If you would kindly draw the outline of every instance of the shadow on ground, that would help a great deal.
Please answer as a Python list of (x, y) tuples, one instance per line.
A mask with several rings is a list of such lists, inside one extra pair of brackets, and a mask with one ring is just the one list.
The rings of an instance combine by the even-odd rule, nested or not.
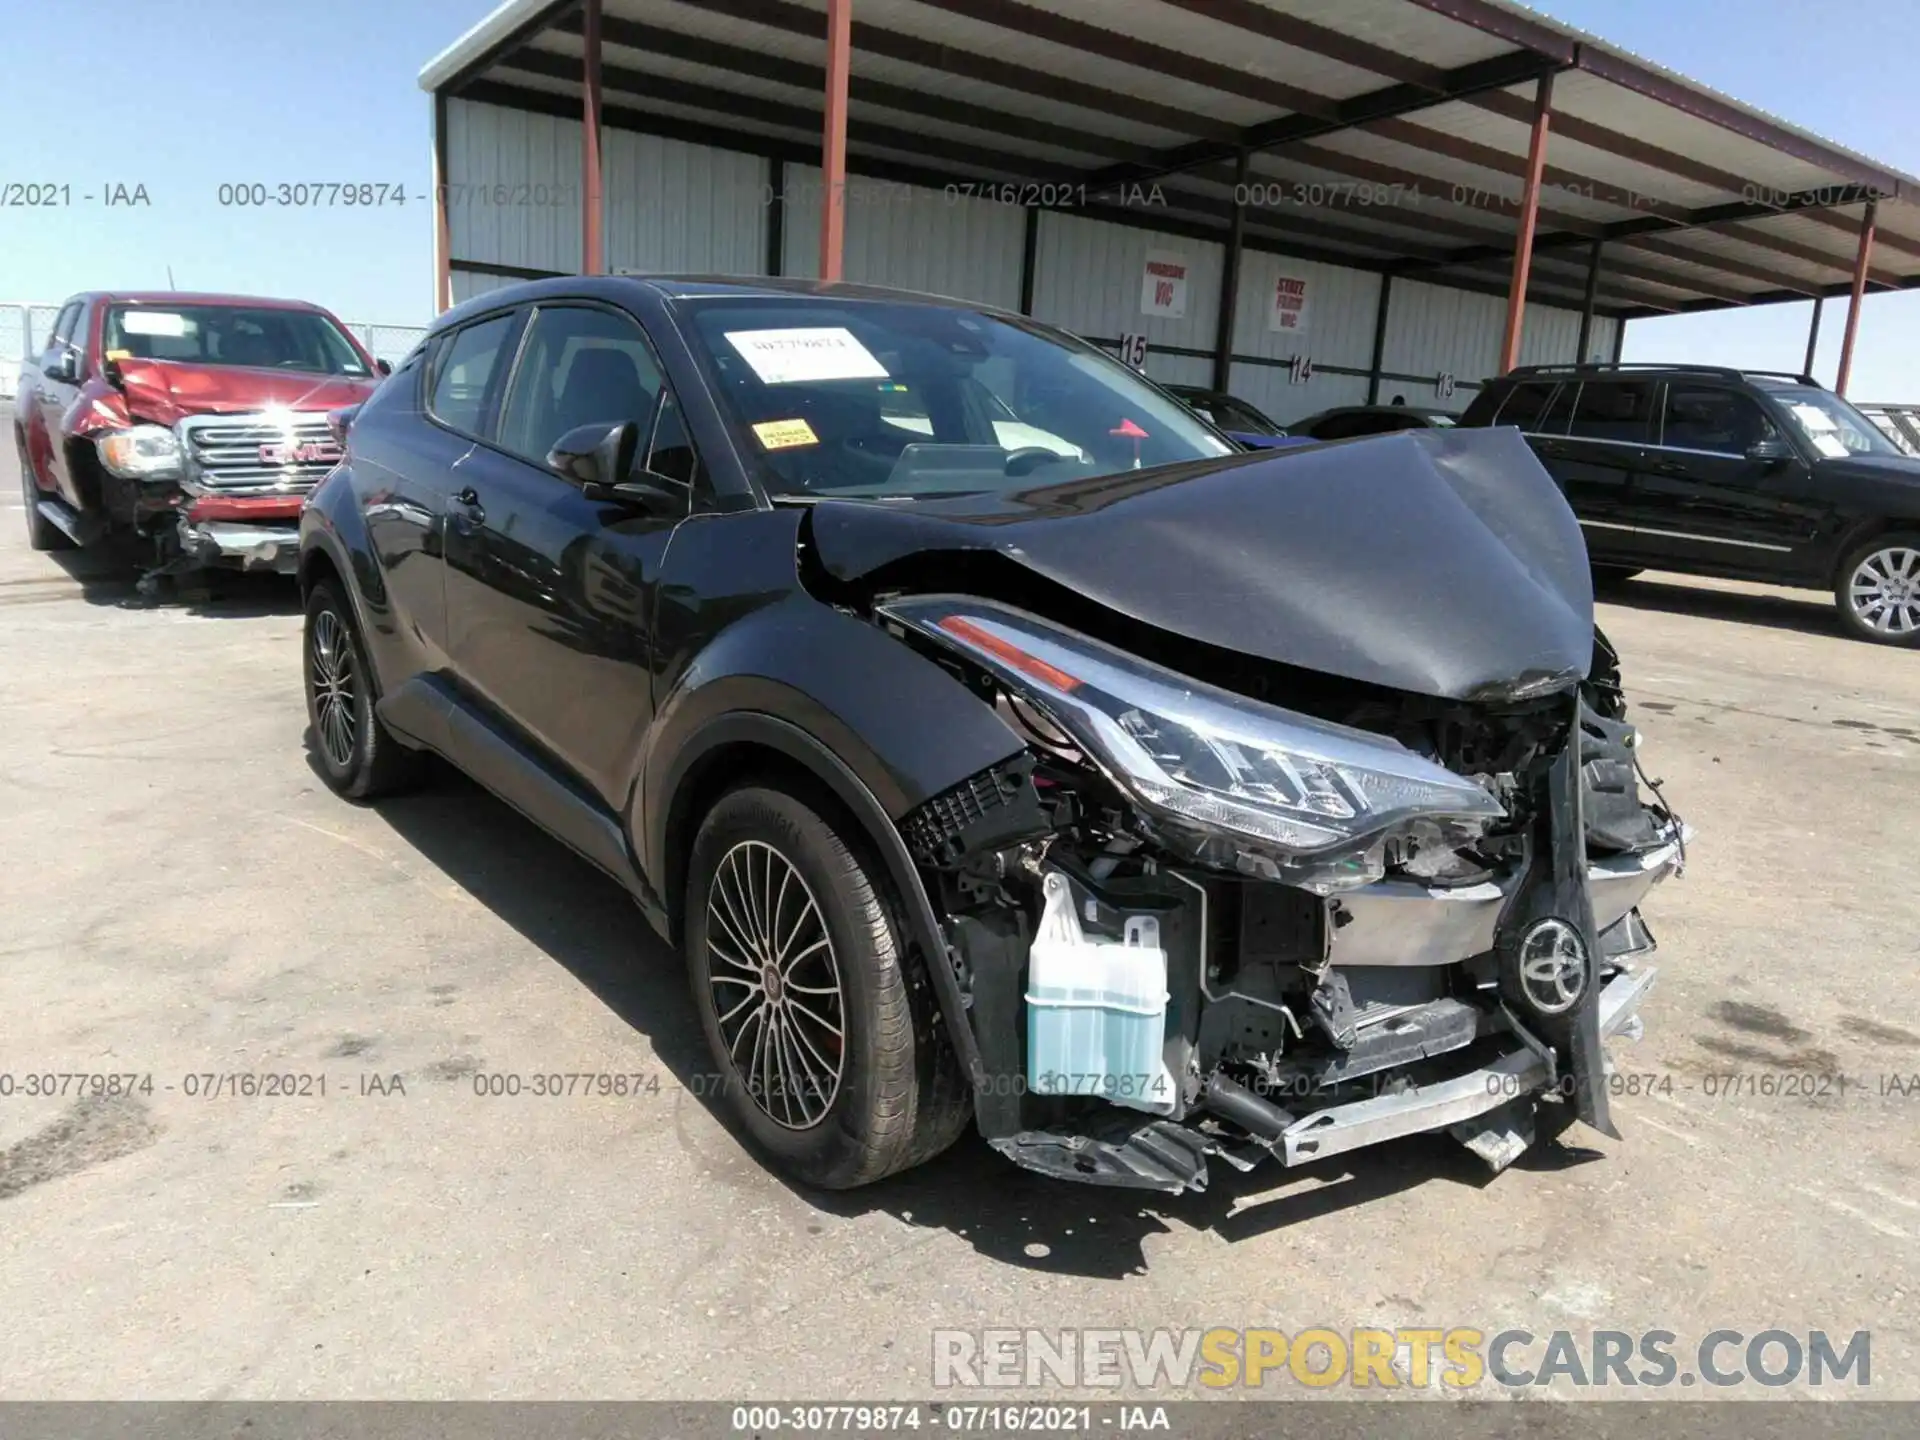
[(291, 575), (227, 570), (208, 570), (165, 580), (155, 593), (143, 593), (139, 583), (144, 570), (137, 556), (123, 546), (105, 545), (83, 549), (51, 551), (47, 556), (56, 563), (90, 604), (135, 610), (175, 609), (211, 618), (235, 618), (298, 614), (301, 607), (297, 584)]
[[(1033, 1270), (1112, 1278), (1144, 1270), (1146, 1239), (1179, 1226), (1211, 1229), (1230, 1241), (1244, 1240), (1431, 1183), (1480, 1188), (1491, 1178), (1477, 1159), (1444, 1137), (1420, 1137), (1286, 1172), (1273, 1162), (1245, 1175), (1216, 1159), (1207, 1192), (1180, 1196), (1072, 1184), (1023, 1171), (972, 1134), (927, 1166), (853, 1192), (824, 1192), (792, 1186), (805, 1202), (831, 1215), (856, 1216), (879, 1210), (907, 1223), (950, 1231), (990, 1258)], [(439, 765), (428, 788), (381, 802), (377, 811), (401, 839), (573, 975), (618, 1017), (648, 1039), (661, 1062), (683, 1082), (712, 1069), (678, 955), (656, 938), (623, 888), (472, 782)], [(1592, 1153), (1542, 1145), (1523, 1165), (1551, 1168), (1592, 1158)], [(717, 1096), (701, 1100), (745, 1144)]]
[(1762, 627), (1787, 630), (1836, 639), (1847, 638), (1830, 596), (1811, 590), (1789, 594), (1751, 592), (1671, 582), (1647, 576), (1601, 586), (1595, 593), (1599, 603)]

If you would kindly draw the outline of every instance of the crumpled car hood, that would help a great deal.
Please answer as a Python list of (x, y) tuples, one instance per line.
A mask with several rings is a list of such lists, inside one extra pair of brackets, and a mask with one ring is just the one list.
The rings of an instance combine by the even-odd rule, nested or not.
[(370, 396), (382, 377), (343, 377), (292, 371), (232, 366), (204, 366), (172, 361), (130, 359), (121, 361), (121, 387), (130, 410), (136, 417), (170, 425), (187, 415), (244, 413), (276, 406), (297, 411), (321, 411), (358, 404)]
[(1516, 430), (1479, 428), (1404, 432), (1340, 443), (1230, 457), (1021, 491), (902, 503), (823, 499), (813, 504), (812, 538), (819, 561), (836, 579), (851, 582), (918, 554), (988, 549), (1133, 619), (1179, 636), (1283, 664), (1436, 697), (1493, 702), (1570, 688), (1587, 674), (1593, 655), (1593, 595), (1585, 543), (1571, 509)]

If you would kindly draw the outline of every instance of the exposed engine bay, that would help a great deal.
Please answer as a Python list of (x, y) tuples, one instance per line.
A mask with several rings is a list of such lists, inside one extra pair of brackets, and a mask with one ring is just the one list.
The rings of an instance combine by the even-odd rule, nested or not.
[(1400, 1135), (1447, 1128), (1497, 1171), (1577, 1118), (1609, 1135), (1606, 1039), (1637, 1028), (1654, 942), (1636, 907), (1647, 890), (1684, 863), (1685, 830), (1641, 772), (1612, 651), (1599, 633), (1583, 680), (1544, 679), (1488, 699), (1444, 699), (1184, 646), (1177, 669), (1148, 658), (1136, 632), (1123, 648), (1012, 606), (967, 595), (879, 595), (872, 618), (946, 667), (1026, 741), (1024, 753), (919, 806), (901, 831), (931, 885), (981, 1056), (976, 1115), (988, 1141), (1018, 1163), (1058, 1177), (1174, 1191), (1205, 1186), (1210, 1155), (1244, 1169), (1269, 1155), (1296, 1165)]

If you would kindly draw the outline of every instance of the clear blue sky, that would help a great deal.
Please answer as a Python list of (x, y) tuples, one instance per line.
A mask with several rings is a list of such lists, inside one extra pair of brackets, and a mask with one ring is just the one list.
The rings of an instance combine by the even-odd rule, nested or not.
[[(7, 126), (0, 180), (70, 183), (73, 209), (0, 210), (0, 299), (55, 299), (88, 286), (165, 286), (169, 264), (179, 286), (302, 295), (355, 319), (417, 324), (428, 316), (431, 297), (431, 217), (423, 197), (430, 186), (429, 101), (414, 83), (420, 65), (491, 9), (490, 0), (215, 0), (163, 4), (150, 0), (20, 0), (7, 6)], [(1819, 8), (1782, 0), (1541, 0), (1544, 11), (1910, 173), (1920, 174), (1920, 105), (1907, 36), (1915, 13), (1910, 0), (1830, 0)], [(1795, 368), (1803, 359), (1807, 303), (1634, 323), (1626, 356)], [(1865, 306), (1852, 393), (1857, 399), (1920, 399), (1920, 293), (1870, 297)], [(238, 209), (218, 205), (221, 183), (305, 180), (404, 183), (409, 203), (382, 209)], [(1817, 371), (1831, 383), (1847, 306), (1828, 302)], [(112, 184), (145, 184), (151, 206), (109, 209), (78, 199)], [(84, 33), (96, 52), (84, 62), (68, 47)]]

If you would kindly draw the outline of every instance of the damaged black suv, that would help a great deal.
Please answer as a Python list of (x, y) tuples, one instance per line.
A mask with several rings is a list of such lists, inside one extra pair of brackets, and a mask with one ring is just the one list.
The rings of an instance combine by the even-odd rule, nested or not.
[(367, 798), (405, 782), (422, 750), (441, 754), (617, 878), (684, 958), (727, 1103), (763, 1154), (803, 1182), (853, 1187), (931, 1158), (972, 1123), (1012, 1161), (1064, 1178), (1175, 1191), (1205, 1184), (1209, 1160), (1299, 1164), (1405, 1134), (1448, 1129), (1497, 1168), (1576, 1118), (1609, 1134), (1606, 1041), (1636, 1030), (1654, 942), (1636, 906), (1683, 858), (1683, 827), (1642, 781), (1613, 653), (1594, 629), (1587, 553), (1572, 512), (1514, 430), (1426, 431), (1247, 455), (1174, 399), (1093, 348), (1031, 319), (916, 295), (810, 282), (596, 277), (513, 285), (456, 308), (345, 425), (347, 458), (312, 494), (301, 523), (305, 685), (315, 762), (342, 795)]

